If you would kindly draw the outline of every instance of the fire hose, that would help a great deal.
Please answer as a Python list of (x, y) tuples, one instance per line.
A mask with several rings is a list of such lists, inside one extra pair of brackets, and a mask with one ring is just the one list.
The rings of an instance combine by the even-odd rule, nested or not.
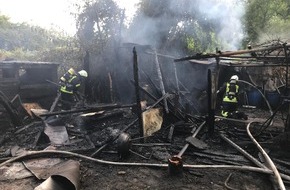
[(268, 155), (264, 150), (254, 138), (251, 133), (250, 130), (250, 125), (254, 122), (250, 122), (247, 126), (247, 132), (249, 136), (253, 142), (257, 147), (262, 154), (266, 161), (268, 165), (272, 170), (277, 181), (279, 186), (279, 189), (283, 190), (287, 190), (286, 189), (282, 180), (281, 176), (276, 167)]
[[(131, 166), (148, 167), (152, 167), (167, 168), (169, 164), (165, 164), (143, 163), (132, 163), (120, 162), (108, 161), (94, 158), (80, 154), (67, 151), (55, 150), (44, 150), (40, 151), (29, 151), (25, 153), (24, 154), (10, 159), (0, 164), (0, 168), (8, 164), (19, 160), (31, 158), (35, 158), (35, 156), (54, 155), (58, 154), (63, 155), (76, 157), (88, 160), (102, 164), (108, 164), (118, 166)], [(272, 174), (274, 173), (270, 170), (266, 168), (262, 168), (247, 166), (222, 165), (194, 165), (187, 164), (183, 165), (184, 168), (195, 169), (228, 169), (235, 170), (250, 171), (262, 173), (267, 174)]]
[[(267, 99), (264, 95), (257, 87), (250, 83), (246, 81), (242, 80), (238, 80), (238, 81), (249, 85), (257, 90), (261, 95), (265, 101), (269, 109), (270, 115), (269, 119), (266, 120), (262, 125), (260, 131), (257, 135), (259, 135), (265, 128), (265, 126), (263, 130), (263, 126), (267, 124), (267, 126), (271, 126), (273, 123), (273, 118), (275, 114), (274, 114), (270, 105)], [(278, 112), (278, 109), (277, 110)]]
[[(256, 165), (260, 167), (260, 168), (267, 169), (268, 169), (265, 165), (260, 162), (255, 158), (248, 153), (236, 144), (222, 134), (220, 134), (220, 137), (231, 145), (241, 153), (247, 158), (251, 161)], [(284, 174), (280, 174), (283, 179), (290, 181), (290, 176)]]
[(258, 91), (264, 99), (269, 109), (271, 115), (273, 115), (273, 112), (271, 107), (267, 99), (264, 95), (257, 87), (250, 83), (246, 81), (242, 80), (238, 80), (238, 82), (241, 82), (249, 85), (257, 90), (258, 90)]

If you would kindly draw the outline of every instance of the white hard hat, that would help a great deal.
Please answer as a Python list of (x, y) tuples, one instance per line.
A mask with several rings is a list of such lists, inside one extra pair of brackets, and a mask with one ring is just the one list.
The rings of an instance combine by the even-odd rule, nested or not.
[(84, 70), (82, 70), (78, 72), (80, 76), (84, 77), (88, 77), (88, 73)]
[(239, 77), (237, 75), (233, 75), (230, 79), (231, 80), (237, 80), (235, 81), (239, 80)]

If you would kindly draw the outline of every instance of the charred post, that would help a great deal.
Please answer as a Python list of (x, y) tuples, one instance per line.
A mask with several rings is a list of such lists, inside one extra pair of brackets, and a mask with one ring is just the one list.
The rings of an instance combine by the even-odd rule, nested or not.
[[(161, 91), (162, 95), (165, 95), (165, 89), (163, 81), (163, 79), (161, 71), (160, 64), (158, 60), (158, 57), (156, 51), (155, 52), (155, 62), (158, 75), (160, 86)], [(166, 113), (169, 113), (167, 102), (166, 98), (163, 99), (164, 105), (164, 106)]]
[(142, 116), (141, 103), (139, 89), (139, 80), (138, 71), (138, 67), (137, 54), (135, 46), (133, 49), (133, 64), (134, 80), (135, 91), (137, 107), (137, 112), (139, 120), (140, 134), (140, 135), (142, 138), (144, 133), (143, 128), (143, 120)]
[(208, 96), (208, 116), (207, 120), (208, 132), (209, 136), (212, 136), (214, 132), (214, 111), (212, 103), (212, 73), (210, 69), (208, 69), (208, 88), (207, 92)]

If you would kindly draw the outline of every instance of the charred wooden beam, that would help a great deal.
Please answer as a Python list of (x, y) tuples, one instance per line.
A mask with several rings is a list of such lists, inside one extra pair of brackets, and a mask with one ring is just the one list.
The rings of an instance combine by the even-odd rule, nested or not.
[(32, 148), (35, 149), (40, 139), (43, 132), (43, 129), (39, 130), (32, 145)]
[[(174, 105), (169, 101), (171, 100), (168, 100), (169, 110), (176, 118), (182, 120), (186, 120), (186, 119), (184, 115), (185, 114), (182, 114), (181, 110), (177, 109), (177, 111), (175, 115)], [(140, 86), (138, 87), (147, 95), (152, 99), (155, 101), (156, 101), (159, 99), (157, 98), (145, 89)], [(159, 102), (160, 105), (163, 106), (163, 102)], [(133, 83), (135, 82), (130, 81)]]
[(18, 134), (27, 129), (35, 125), (38, 125), (42, 123), (42, 121), (35, 121), (31, 123), (26, 125), (23, 127), (17, 130), (14, 134)]
[[(161, 71), (160, 62), (159, 64), (157, 53), (155, 55), (155, 60), (156, 68), (159, 80), (161, 92), (164, 97), (165, 94), (165, 89), (162, 75)], [(167, 113), (169, 113), (167, 102), (166, 98), (163, 99), (165, 111)]]
[(53, 112), (60, 98), (61, 94), (62, 93), (58, 93), (51, 107), (50, 108), (49, 112)]
[(143, 128), (143, 120), (142, 115), (141, 102), (139, 90), (139, 82), (138, 67), (137, 54), (135, 46), (133, 49), (133, 64), (134, 80), (136, 100), (137, 108), (137, 112), (139, 120), (139, 128), (140, 136), (143, 136), (144, 133)]
[(174, 127), (176, 127), (172, 124), (171, 123), (168, 136), (167, 140), (168, 138), (168, 142), (170, 142), (171, 144), (172, 140), (174, 131)]
[(256, 62), (255, 64), (251, 63), (252, 64), (236, 63), (231, 62), (229, 63), (221, 62), (220, 64), (221, 66), (234, 67), (284, 67), (288, 66), (284, 63), (276, 64), (268, 64), (270, 63), (265, 64), (264, 62), (258, 63)]
[(212, 76), (211, 71), (212, 70), (208, 69), (208, 88), (207, 92), (208, 96), (208, 114), (207, 123), (209, 136), (212, 136), (214, 132), (214, 112), (215, 112), (213, 108), (213, 103), (212, 98), (213, 100), (212, 89)]
[(87, 112), (85, 113), (99, 111), (108, 109), (123, 108), (129, 107), (133, 107), (136, 105), (134, 104), (126, 105), (110, 104), (108, 105), (98, 106), (94, 106), (81, 109), (76, 109), (64, 111), (54, 112), (42, 114), (38, 115), (41, 117), (51, 116), (58, 115), (62, 115), (74, 113)]
[(210, 58), (223, 57), (227, 57), (235, 55), (245, 54), (248, 53), (252, 53), (266, 51), (274, 50), (286, 47), (290, 47), (290, 45), (278, 45), (269, 47), (253, 49), (245, 50), (240, 50), (236, 51), (222, 52), (207, 54), (198, 53), (194, 55), (181, 58), (173, 60), (176, 62), (179, 62), (194, 59), (201, 59)]
[(141, 72), (144, 77), (145, 82), (149, 84), (148, 85), (152, 88), (150, 89), (154, 92), (151, 92), (155, 95), (161, 96), (161, 92), (160, 91), (157, 87), (152, 80), (152, 78), (144, 71), (140, 69)]
[(155, 103), (145, 109), (148, 110), (154, 107), (158, 104), (163, 100), (169, 97), (169, 94), (167, 93), (165, 93), (162, 97), (158, 99)]
[(11, 121), (15, 126), (19, 126), (23, 124), (21, 119), (17, 110), (12, 104), (9, 100), (7, 96), (1, 91), (0, 92), (0, 104), (2, 104), (6, 110), (9, 115), (11, 119)]
[[(288, 58), (287, 48), (286, 44), (283, 44), (283, 46), (285, 57), (285, 61), (284, 61), (286, 64), (286, 89), (288, 89), (288, 73), (289, 73), (288, 69), (289, 65), (287, 60)], [(287, 94), (285, 95), (288, 95), (288, 92), (286, 92)], [(290, 111), (288, 111), (288, 115), (289, 113)]]
[(190, 152), (189, 155), (193, 155), (201, 157), (210, 159), (215, 160), (215, 159), (221, 161), (233, 161), (240, 164), (241, 165), (250, 164), (250, 162), (243, 157), (236, 157), (236, 155), (232, 155), (227, 157), (220, 155), (220, 156), (208, 153), (192, 152)]

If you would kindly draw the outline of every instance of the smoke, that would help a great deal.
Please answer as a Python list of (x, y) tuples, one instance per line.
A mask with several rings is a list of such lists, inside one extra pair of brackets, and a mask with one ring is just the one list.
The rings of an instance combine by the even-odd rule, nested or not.
[[(113, 81), (113, 85), (116, 89), (117, 99), (122, 102), (132, 102), (135, 95), (134, 89), (130, 83), (133, 77), (132, 64), (132, 48), (136, 47), (138, 58), (138, 66), (140, 70), (140, 81), (142, 84), (149, 83), (151, 87), (157, 86), (151, 89), (154, 94), (158, 95), (159, 79), (156, 72), (156, 64), (160, 62), (163, 78), (163, 82), (165, 82), (165, 91), (171, 93), (177, 91), (178, 85), (184, 100), (182, 103), (184, 106), (191, 105), (193, 110), (199, 109), (198, 107), (207, 108), (203, 103), (200, 106), (200, 93), (206, 89), (207, 85), (207, 75), (208, 69), (212, 69), (214, 64), (202, 65), (185, 62), (181, 63), (177, 63), (175, 69), (172, 57), (178, 58), (188, 54), (184, 36), (188, 36), (193, 37), (196, 42), (195, 46), (202, 46), (203, 50), (208, 50), (209, 43), (216, 43), (217, 47), (222, 50), (225, 48), (232, 50), (238, 49), (243, 37), (241, 18), (243, 14), (243, 4), (238, 2), (238, 0), (210, 0), (206, 1), (194, 0), (143, 0), (142, 2), (146, 4), (142, 11), (137, 11), (132, 21), (127, 30), (121, 30), (122, 42), (117, 45), (113, 44), (104, 49), (105, 53), (104, 63), (100, 68), (100, 61), (95, 61), (99, 71), (98, 77), (107, 78), (106, 71), (114, 71), (112, 77), (116, 77)], [(108, 91), (109, 82), (106, 88), (100, 88), (96, 91), (101, 92)], [(161, 55), (171, 55), (169, 56), (158, 56), (158, 60), (155, 59), (154, 50)], [(101, 82), (97, 87), (103, 87), (105, 83)], [(212, 38), (211, 33), (217, 34)], [(218, 37), (218, 40), (212, 39)], [(117, 24), (116, 27), (121, 27)], [(106, 63), (112, 63), (111, 65)]]
[(218, 36), (227, 46), (228, 50), (237, 50), (241, 46), (241, 42), (244, 38), (244, 34), (242, 22), (242, 18), (245, 13), (245, 2), (237, 0), (220, 0), (216, 1), (212, 0), (210, 1), (203, 1), (199, 6), (200, 13), (206, 15), (209, 19), (213, 19), (220, 25), (220, 29), (218, 32)]
[[(147, 7), (141, 11), (137, 11), (136, 15), (131, 24), (128, 31), (123, 32), (123, 41), (133, 43), (131, 44), (149, 45), (154, 48), (159, 52), (176, 57), (187, 55), (185, 44), (181, 39), (185, 36), (192, 36), (201, 44), (194, 44), (203, 46), (203, 50), (206, 50), (210, 43), (216, 43), (217, 47), (222, 50), (239, 50), (244, 34), (241, 20), (244, 13), (244, 4), (238, 0), (209, 0), (205, 1), (195, 0), (147, 0), (145, 2)], [(204, 102), (200, 101), (200, 92), (206, 90), (207, 86), (207, 74), (208, 70), (213, 68), (215, 64), (203, 65), (189, 63), (176, 63), (177, 76), (180, 83), (180, 90), (186, 92), (185, 95), (192, 102), (191, 109), (200, 111), (205, 107)], [(174, 71), (172, 59), (165, 59), (159, 56), (159, 61), (162, 65), (162, 69), (165, 81), (168, 85), (177, 83), (174, 80)], [(140, 65), (152, 78), (156, 78), (155, 70), (149, 67), (155, 64), (153, 59), (153, 62), (138, 51)], [(209, 32), (215, 33), (216, 41), (210, 38)], [(187, 104), (184, 98), (181, 103), (185, 105)], [(174, 89), (170, 88), (167, 92)]]
[[(175, 38), (178, 32), (182, 32), (190, 36), (197, 34), (193, 37), (202, 38), (202, 34), (198, 34), (198, 30), (204, 26), (209, 25), (209, 29), (213, 28), (216, 35), (221, 43), (219, 44), (221, 49), (224, 48), (231, 50), (236, 50), (240, 48), (241, 42), (244, 37), (243, 26), (241, 20), (244, 14), (244, 1), (234, 0), (210, 0), (206, 1), (188, 0), (178, 0), (180, 1), (172, 0), (162, 1), (159, 3), (151, 0), (152, 7), (156, 12), (154, 16), (150, 15), (149, 18), (146, 14), (137, 14), (130, 29), (129, 33), (124, 34), (123, 38), (127, 41), (142, 44), (149, 44), (155, 47), (161, 47), (161, 44), (165, 42), (164, 37), (165, 35), (169, 40)], [(164, 6), (169, 10), (165, 13), (162, 13)], [(176, 50), (179, 51), (180, 47), (176, 46)], [(208, 43), (203, 40), (205, 39), (200, 39), (204, 43)], [(160, 9), (159, 13), (157, 9)]]

